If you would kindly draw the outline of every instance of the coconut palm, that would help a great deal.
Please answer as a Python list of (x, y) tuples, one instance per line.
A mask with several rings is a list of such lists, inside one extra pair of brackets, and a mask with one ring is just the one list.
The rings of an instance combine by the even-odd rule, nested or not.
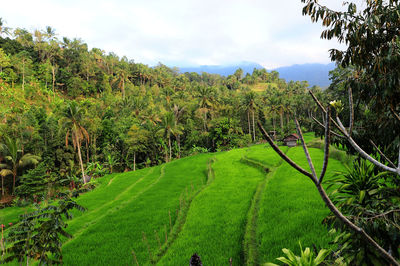
[(204, 132), (207, 131), (207, 115), (214, 105), (215, 100), (214, 97), (214, 92), (212, 88), (213, 87), (205, 86), (199, 86), (197, 89), (195, 96), (199, 99), (199, 110), (203, 115), (203, 126)]
[[(179, 107), (178, 105), (174, 104), (173, 110), (175, 123), (175, 127), (177, 128), (179, 127), (178, 123), (181, 121), (179, 121), (183, 114), (185, 110), (185, 107)], [(177, 142), (178, 148), (178, 158), (180, 158), (181, 152), (180, 134), (181, 135), (179, 132), (176, 135)], [(183, 130), (183, 127), (181, 126), (180, 130)]]
[(250, 124), (251, 126), (250, 119), (250, 113), (252, 116), (252, 123), (253, 131), (252, 138), (254, 142), (255, 140), (255, 111), (257, 107), (256, 101), (257, 95), (254, 91), (248, 91), (244, 96), (244, 98), (242, 104), (243, 108), (247, 110), (248, 121), (249, 129), (249, 133), (251, 136), (251, 129)]
[(173, 113), (171, 112), (166, 112), (162, 118), (160, 128), (158, 132), (162, 133), (167, 140), (168, 140), (169, 156), (169, 160), (171, 160), (172, 156), (171, 139), (171, 135), (175, 136), (179, 134), (182, 134), (182, 131), (181, 126), (176, 123), (175, 122), (175, 117)]
[(116, 76), (115, 80), (117, 83), (117, 87), (121, 90), (122, 98), (125, 99), (125, 88), (126, 82), (129, 82), (130, 75), (129, 71), (129, 67), (128, 62), (123, 60), (123, 61), (120, 62), (120, 65), (116, 72)]
[(0, 36), (6, 35), (10, 35), (10, 30), (12, 30), (8, 27), (4, 26), (5, 21), (1, 18), (0, 19)]
[(77, 150), (80, 165), (81, 169), (83, 182), (86, 183), (85, 175), (84, 170), (81, 152), (82, 141), (89, 142), (89, 135), (86, 129), (82, 126), (84, 117), (84, 110), (79, 107), (77, 103), (73, 101), (69, 103), (68, 107), (64, 113), (64, 117), (60, 120), (61, 128), (62, 129), (66, 130), (66, 137), (65, 139), (66, 147), (68, 147), (69, 137), (71, 135), (73, 146), (75, 150)]
[(25, 167), (29, 165), (36, 164), (40, 161), (40, 157), (28, 153), (23, 155), (22, 151), (22, 147), (19, 139), (15, 139), (8, 137), (4, 137), (4, 143), (0, 143), (0, 153), (4, 156), (5, 162), (0, 164), (0, 174), (2, 178), (2, 196), (4, 196), (4, 178), (9, 175), (13, 175), (13, 181), (12, 194), (14, 194), (15, 188), (16, 179), (18, 171), (18, 169)]

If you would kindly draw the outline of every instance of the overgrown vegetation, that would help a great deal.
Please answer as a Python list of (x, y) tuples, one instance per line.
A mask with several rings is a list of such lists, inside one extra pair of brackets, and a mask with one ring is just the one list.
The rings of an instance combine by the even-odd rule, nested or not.
[[(72, 189), (78, 179), (85, 184), (93, 175), (91, 164), (100, 164), (111, 172), (120, 172), (153, 166), (192, 154), (193, 148), (214, 151), (243, 147), (260, 140), (260, 136), (256, 129), (255, 122), (260, 119), (276, 131), (279, 139), (295, 128), (288, 118), (293, 113), (302, 114), (304, 125), (311, 127), (311, 115), (314, 111), (304, 104), (309, 89), (307, 82), (285, 82), (276, 71), (269, 72), (264, 69), (256, 69), (246, 74), (240, 69), (227, 77), (211, 74), (183, 73), (161, 64), (151, 67), (133, 61), (125, 57), (120, 58), (112, 53), (107, 54), (99, 48), (88, 49), (87, 44), (78, 39), (59, 38), (52, 27), (32, 32), (20, 28), (9, 29), (0, 36), (0, 143), (5, 143), (7, 137), (19, 144), (18, 156), (30, 154), (40, 157), (48, 173), (55, 177), (54, 186), (67, 185), (67, 178)], [(13, 187), (23, 185), (21, 176), (28, 169), (24, 166), (12, 174), (2, 171), (2, 192), (4, 201), (10, 201), (9, 195), (15, 196)], [(10, 163), (2, 152), (0, 163)], [(320, 88), (314, 86), (313, 91), (318, 94), (322, 93)], [(7, 28), (3, 19), (2, 28)]]
[[(328, 256), (329, 263), (357, 265), (399, 265), (399, 238), (400, 115), (399, 72), (400, 39), (398, 35), (400, 1), (367, 1), (360, 12), (354, 3), (346, 3), (347, 10), (337, 12), (319, 4), (318, 0), (301, 0), (305, 5), (303, 13), (327, 27), (320, 37), (327, 39), (336, 38), (348, 46), (344, 51), (331, 49), (331, 59), (339, 65), (331, 74), (332, 83), (326, 92), (305, 82), (280, 80), (278, 72), (256, 69), (245, 75), (241, 69), (226, 77), (209, 74), (183, 73), (162, 64), (150, 67), (96, 48), (90, 49), (79, 39), (58, 38), (51, 27), (31, 32), (21, 28), (9, 29), (0, 18), (0, 155), (1, 201), (0, 220), (2, 224), (1, 262), (26, 263), (36, 259), (39, 264), (137, 264), (185, 265), (193, 254), (199, 254), (204, 264), (257, 265), (280, 256), (282, 248), (287, 257), (277, 259), (289, 265), (319, 265)], [(305, 159), (300, 148), (283, 149), (275, 144), (296, 129), (302, 141)], [(260, 141), (262, 134), (282, 159), (263, 144), (250, 146)], [(301, 257), (293, 253), (299, 240), (314, 249), (300, 247)], [(69, 197), (98, 186), (93, 192), (83, 194), (76, 202)], [(301, 134), (311, 129), (324, 140), (315, 140), (313, 134)], [(83, 210), (80, 204), (89, 210), (85, 214), (73, 209)], [(294, 169), (282, 163), (285, 159)]]

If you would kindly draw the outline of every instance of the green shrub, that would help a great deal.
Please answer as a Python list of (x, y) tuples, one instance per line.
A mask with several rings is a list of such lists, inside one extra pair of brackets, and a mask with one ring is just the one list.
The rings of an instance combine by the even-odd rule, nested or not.
[[(393, 174), (386, 172), (379, 172), (376, 166), (366, 160), (360, 159), (355, 161), (352, 167), (348, 167), (347, 172), (342, 172), (338, 173), (337, 177), (328, 182), (329, 187), (334, 189), (330, 195), (331, 199), (344, 215), (345, 215), (356, 225), (366, 231), (368, 235), (374, 236), (374, 238), (385, 250), (389, 250), (395, 258), (399, 259), (400, 257), (398, 250), (400, 243), (400, 236), (399, 223), (400, 217), (398, 209), (399, 199), (400, 194), (399, 191), (398, 182)], [(365, 264), (382, 265), (387, 265), (371, 246), (365, 244), (360, 235), (355, 233), (343, 225), (341, 221), (331, 214), (325, 220), (329, 227), (334, 228), (331, 231), (337, 235), (334, 242), (338, 245), (337, 255), (343, 257), (344, 261), (350, 264), (361, 265)]]
[[(329, 251), (325, 249), (321, 249), (318, 253), (316, 257), (314, 253), (309, 247), (306, 247), (303, 251), (301, 244), (299, 243), (301, 255), (300, 256), (296, 256), (291, 250), (285, 248), (281, 250), (285, 253), (286, 257), (280, 257), (276, 259), (280, 261), (286, 265), (295, 266), (314, 266), (319, 265), (324, 262), (325, 258), (329, 255)], [(264, 266), (277, 266), (277, 264), (271, 263), (265, 263)]]

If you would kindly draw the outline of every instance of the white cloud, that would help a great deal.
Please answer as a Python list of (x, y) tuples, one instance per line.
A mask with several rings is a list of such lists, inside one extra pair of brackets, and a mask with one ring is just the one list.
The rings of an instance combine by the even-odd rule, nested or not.
[[(303, 5), (300, 0), (275, 1), (271, 0), (204, 0), (200, 1), (178, 0), (163, 1), (159, 0), (136, 1), (122, 0), (113, 1), (99, 0), (78, 1), (48, 0), (17, 0), (3, 2), (0, 15), (12, 28), (19, 27), (30, 29), (43, 28), (47, 25), (52, 26), (60, 36), (83, 39), (91, 47), (97, 47), (140, 62), (152, 65), (162, 62), (166, 64), (184, 66), (196, 64), (222, 64), (241, 61), (251, 61), (260, 63), (268, 68), (299, 63), (318, 62), (329, 63), (329, 48), (338, 47), (337, 43), (318, 39), (323, 28), (317, 24), (312, 24), (309, 17), (303, 17), (301, 13)], [(328, 2), (335, 8), (341, 7), (341, 0)]]

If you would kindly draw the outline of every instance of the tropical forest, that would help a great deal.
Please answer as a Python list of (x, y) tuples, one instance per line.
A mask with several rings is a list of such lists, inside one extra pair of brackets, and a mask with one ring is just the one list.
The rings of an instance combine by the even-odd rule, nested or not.
[(325, 6), (317, 0), (297, 0), (303, 7), (295, 11), (309, 24), (321, 26), (317, 38), (342, 45), (331, 48), (327, 57), (336, 64), (329, 74), (329, 86), (310, 84), (308, 80), (284, 79), (278, 70), (256, 67), (250, 70), (239, 66), (226, 75), (204, 71), (184, 71), (168, 63), (147, 64), (114, 51), (107, 51), (84, 42), (85, 36), (65, 37), (52, 26), (31, 29), (29, 25), (10, 27), (7, 16), (0, 18), (0, 224), (0, 265), (263, 265), (400, 265), (400, 0), (347, 2), (338, 10)]

